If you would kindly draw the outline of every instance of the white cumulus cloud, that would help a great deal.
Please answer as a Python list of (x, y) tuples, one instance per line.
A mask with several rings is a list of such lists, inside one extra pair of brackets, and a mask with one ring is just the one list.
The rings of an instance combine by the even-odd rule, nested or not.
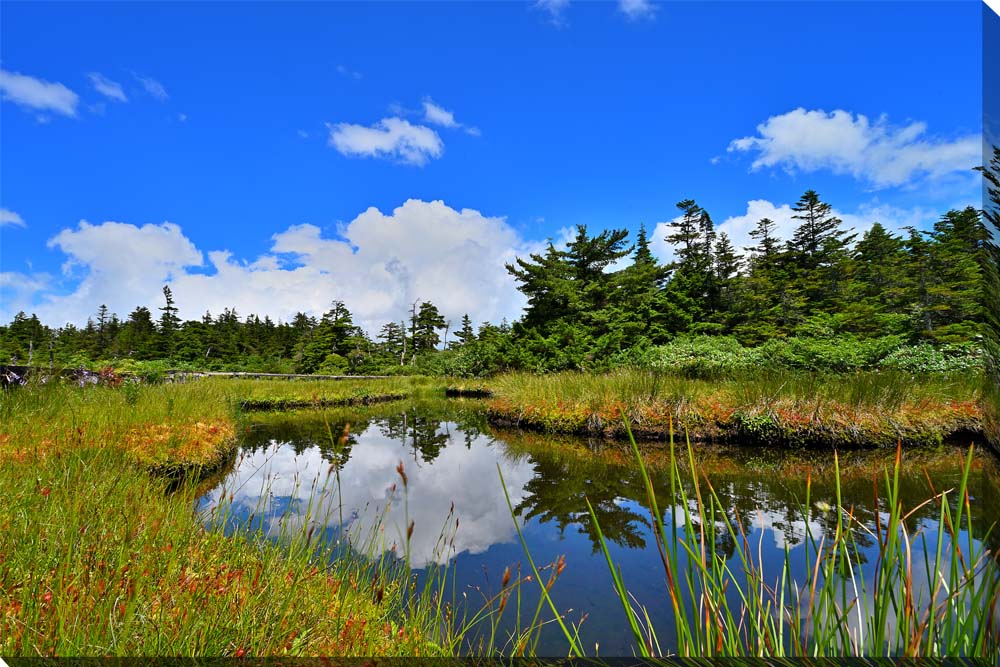
[(440, 125), (444, 127), (453, 128), (459, 127), (459, 124), (455, 121), (453, 113), (434, 103), (432, 99), (428, 97), (423, 100), (423, 104), (425, 116), (425, 121), (434, 124)]
[[(756, 246), (756, 241), (749, 234), (761, 219), (767, 218), (775, 222), (774, 235), (781, 243), (791, 239), (801, 221), (794, 219), (795, 212), (790, 203), (776, 204), (766, 199), (749, 200), (744, 214), (729, 217), (716, 225), (716, 231), (728, 235), (737, 252), (745, 255), (745, 248)], [(901, 234), (906, 226), (926, 228), (940, 216), (940, 211), (922, 208), (901, 208), (873, 201), (860, 205), (854, 212), (842, 212), (835, 209), (831, 213), (842, 220), (842, 228), (857, 234), (857, 240), (877, 221), (892, 233)], [(674, 260), (673, 247), (664, 240), (671, 230), (668, 222), (659, 222), (651, 233), (651, 250), (664, 263)]]
[[(44, 273), (27, 274), (18, 272), (6, 272), (0, 271), (0, 312), (3, 316), (2, 322), (6, 323), (12, 320), (19, 310), (29, 312), (33, 310), (29, 305), (35, 295), (53, 288), (51, 276)], [(1, 359), (5, 364), (9, 359)]]
[(335, 299), (344, 300), (358, 323), (374, 335), (384, 322), (405, 319), (413, 301), (432, 301), (455, 326), (466, 312), (477, 323), (518, 318), (525, 302), (503, 265), (540, 249), (540, 244), (525, 241), (502, 217), (491, 217), (471, 209), (454, 209), (439, 201), (409, 200), (389, 213), (371, 207), (338, 230), (337, 238), (325, 237), (319, 227), (309, 224), (294, 225), (274, 235), (268, 252), (248, 262), (222, 249), (206, 252), (210, 270), (189, 271), (201, 265), (203, 255), (175, 224), (137, 226), (115, 222), (93, 225), (83, 222), (75, 229), (65, 229), (49, 242), (69, 257), (64, 269), (69, 280), (80, 280), (68, 294), (57, 295), (53, 289), (21, 290), (17, 298), (5, 299), (0, 314), (8, 320), (17, 310), (34, 311), (47, 323), (84, 322), (102, 302), (123, 317), (139, 304), (152, 308), (162, 305), (161, 287), (169, 281), (183, 318), (197, 318), (207, 310), (215, 314), (232, 307), (243, 315), (253, 313), (287, 321), (299, 310), (319, 317)]
[(425, 164), (431, 159), (440, 157), (443, 153), (444, 145), (439, 135), (431, 128), (421, 125), (416, 125), (397, 117), (389, 117), (381, 120), (371, 126), (346, 123), (327, 124), (329, 131), (329, 144), (345, 156), (375, 157), (393, 159), (406, 164), (421, 166)]
[(23, 107), (37, 111), (53, 112), (72, 117), (76, 116), (79, 99), (78, 95), (61, 83), (54, 83), (0, 68), (0, 95), (3, 99), (11, 101)]
[(83, 276), (73, 291), (64, 296), (43, 293), (37, 312), (47, 323), (60, 324), (66, 321), (81, 323), (103, 302), (123, 316), (137, 306), (158, 306), (163, 283), (182, 275), (186, 267), (203, 265), (203, 256), (184, 235), (178, 225), (169, 222), (138, 226), (117, 222), (106, 222), (96, 225), (81, 221), (77, 227), (63, 230), (48, 242), (48, 246), (62, 251), (69, 258), (63, 265), (64, 277)]
[(128, 99), (122, 87), (119, 83), (109, 79), (101, 74), (96, 72), (92, 72), (87, 74), (95, 90), (107, 98), (126, 103)]
[(9, 226), (25, 227), (25, 223), (21, 216), (15, 212), (4, 208), (0, 208), (0, 227)]
[(964, 136), (949, 140), (928, 136), (926, 123), (914, 122), (901, 126), (892, 126), (884, 115), (873, 121), (864, 115), (842, 110), (831, 111), (798, 109), (772, 117), (757, 126), (757, 134), (732, 141), (727, 149), (731, 152), (747, 152), (755, 155), (751, 169), (782, 167), (788, 170), (809, 173), (822, 170), (853, 176), (876, 189), (912, 185), (923, 179), (932, 179), (960, 172), (966, 172), (981, 163), (981, 135)]

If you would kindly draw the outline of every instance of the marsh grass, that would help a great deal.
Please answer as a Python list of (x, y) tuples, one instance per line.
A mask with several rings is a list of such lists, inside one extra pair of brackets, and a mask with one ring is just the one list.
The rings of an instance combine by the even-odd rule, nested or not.
[[(934, 489), (925, 501), (909, 508), (901, 499), (901, 449), (875, 483), (870, 516), (875, 516), (874, 526), (859, 519), (857, 509), (842, 502), (839, 463), (834, 459), (836, 503), (828, 509), (837, 515), (834, 536), (806, 533), (805, 543), (793, 551), (787, 545), (778, 568), (767, 567), (759, 544), (748, 535), (741, 520), (720, 498), (708, 476), (698, 467), (690, 440), (678, 450), (670, 438), (670, 466), (651, 471), (630, 434), (634, 462), (642, 476), (653, 533), (660, 556), (665, 595), (673, 612), (670, 627), (657, 627), (629, 589), (604, 539), (595, 510), (587, 500), (589, 514), (610, 572), (613, 595), (618, 598), (639, 656), (756, 657), (902, 656), (973, 657), (995, 660), (1000, 651), (1000, 562), (986, 545), (995, 523), (985, 530), (974, 528), (968, 483), (973, 464), (973, 449), (962, 459), (961, 476), (955, 487)], [(866, 578), (861, 564), (865, 562), (858, 536), (862, 531), (878, 544), (873, 576)], [(559, 624), (571, 655), (583, 655), (576, 630)], [(913, 529), (911, 516), (929, 506), (936, 509), (937, 519)], [(736, 546), (731, 558), (717, 550), (716, 531), (722, 529)], [(797, 514), (810, 527), (811, 486), (808, 482)], [(669, 498), (656, 494), (664, 486), (663, 475), (668, 476)], [(552, 602), (553, 617), (560, 618)]]
[(34, 656), (59, 655), (437, 655), (450, 653), (442, 603), (433, 585), (415, 595), (406, 565), (386, 555), (374, 538), (356, 540), (352, 549), (332, 558), (334, 546), (289, 515), (278, 520), (276, 532), (220, 529), (231, 517), (224, 502), (209, 518), (192, 511), (207, 474), (221, 475), (233, 463), (236, 431), (242, 427), (240, 404), (249, 393), (292, 398), (316, 391), (334, 397), (428, 387), (410, 379), (373, 383), (254, 383), (221, 379), (182, 384), (80, 387), (57, 382), (0, 392), (0, 571), (0, 654)]
[(328, 549), (306, 525), (285, 520), (271, 533), (216, 530), (224, 520), (225, 504), (210, 518), (192, 512), (197, 491), (191, 483), (169, 494), (166, 480), (152, 476), (126, 459), (120, 450), (100, 449), (48, 456), (28, 471), (8, 467), (0, 474), (5, 508), (0, 529), (0, 653), (7, 655), (394, 655), (427, 655), (445, 651), (430, 640), (426, 625), (426, 606), (404, 604), (405, 579), (386, 562), (344, 555), (328, 561)]
[(231, 452), (231, 444), (248, 402), (278, 407), (285, 405), (316, 406), (373, 402), (386, 398), (443, 394), (443, 385), (426, 378), (407, 378), (379, 380), (311, 381), (253, 380), (214, 378), (175, 384), (124, 384), (118, 387), (98, 386), (77, 387), (75, 383), (55, 381), (0, 392), (0, 460), (18, 460), (81, 448), (108, 447), (129, 450), (133, 459), (155, 466), (203, 466), (217, 463), (220, 457)]
[[(130, 389), (47, 385), (0, 393), (0, 639), (0, 655), (450, 655), (461, 651), (485, 655), (533, 655), (543, 632), (558, 627), (573, 654), (583, 654), (579, 626), (558, 609), (554, 586), (566, 563), (535, 564), (504, 573), (499, 590), (458, 591), (448, 566), (430, 567), (419, 584), (407, 558), (414, 525), (408, 520), (405, 470), (401, 463), (395, 474), (406, 521), (397, 535), (377, 520), (367, 532), (320, 531), (318, 525), (344, 526), (337, 464), (311, 483), (306, 504), (277, 509), (264, 500), (246, 516), (226, 492), (207, 514), (193, 511), (206, 474), (221, 475), (232, 464), (234, 436), (245, 426), (240, 403), (248, 396), (299, 398), (318, 392), (331, 399), (372, 392), (372, 383), (306, 383), (217, 379), (181, 385), (142, 385)], [(732, 521), (691, 455), (676, 454), (671, 441), (668, 460), (648, 470), (631, 440), (653, 517), (663, 517), (650, 475), (665, 475), (685, 521), (653, 521), (675, 614), (676, 652), (687, 655), (765, 655), (894, 654), (985, 655), (997, 649), (996, 613), (998, 585), (993, 557), (977, 542), (958, 539), (963, 526), (973, 531), (967, 484), (971, 456), (957, 487), (937, 490), (929, 501), (940, 506), (937, 532), (913, 531), (898, 497), (900, 468), (887, 472), (879, 498), (891, 508), (874, 530), (881, 554), (875, 580), (860, 579), (853, 529), (865, 527), (839, 500), (837, 537), (808, 540), (804, 584), (789, 551), (782, 571), (766, 573), (739, 521)], [(557, 406), (582, 405), (585, 424), (594, 411), (647, 401), (699, 406), (718, 391), (716, 383), (623, 373), (611, 379), (567, 376), (548, 384), (529, 379), (499, 379), (507, 391), (523, 381), (526, 393)], [(642, 655), (670, 652), (609, 560), (619, 598)], [(933, 402), (966, 391), (960, 381), (955, 386), (863, 389), (864, 400)], [(722, 524), (739, 546), (739, 563), (724, 560), (704, 531)], [(787, 397), (787, 392), (826, 391), (809, 378), (793, 389), (769, 379), (758, 386), (761, 396)], [(438, 394), (435, 383), (399, 377), (376, 390)], [(447, 555), (459, 526), (448, 517), (440, 528), (438, 547)], [(912, 566), (924, 553), (927, 572), (941, 572), (920, 589), (912, 579)], [(169, 479), (149, 472), (181, 464), (187, 474)], [(344, 447), (345, 438), (326, 422), (329, 447)], [(538, 586), (539, 596), (524, 597), (525, 586)], [(808, 492), (801, 511), (810, 512)]]
[(700, 380), (649, 370), (622, 369), (605, 374), (563, 373), (542, 376), (515, 374), (497, 377), (489, 382), (495, 397), (487, 404), (492, 423), (568, 433), (626, 439), (626, 430), (618, 415), (625, 414), (631, 431), (640, 439), (667, 440), (670, 420), (687, 431), (694, 440), (738, 440), (746, 443), (873, 447), (892, 447), (898, 440), (906, 444), (932, 444), (957, 435), (977, 437), (982, 431), (980, 402), (981, 382), (976, 374), (919, 377), (892, 371), (829, 375), (801, 372), (758, 372), (716, 380)]

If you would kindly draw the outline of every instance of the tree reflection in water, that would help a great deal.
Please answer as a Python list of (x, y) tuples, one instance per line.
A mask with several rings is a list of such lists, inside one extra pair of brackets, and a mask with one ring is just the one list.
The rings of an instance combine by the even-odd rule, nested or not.
[[(412, 401), (371, 407), (256, 415), (242, 445), (250, 453), (281, 442), (299, 454), (316, 447), (324, 460), (342, 470), (371, 432), (400, 443), (408, 452), (412, 466), (432, 466), (447, 446), (470, 449), (487, 439), (498, 455), (530, 465), (532, 473), (514, 510), (523, 521), (554, 525), (562, 539), (568, 529), (588, 537), (593, 554), (600, 548), (597, 531), (587, 515), (585, 498), (590, 500), (606, 540), (628, 549), (646, 549), (650, 526), (643, 481), (628, 449), (621, 443), (594, 443), (572, 438), (488, 429), (477, 401), (453, 400)], [(833, 455), (829, 452), (696, 445), (694, 456), (700, 475), (712, 485), (731, 521), (749, 535), (760, 529), (769, 530), (775, 546), (795, 548), (807, 537), (832, 539), (837, 529)], [(885, 471), (892, 466), (893, 452), (873, 450), (840, 453), (841, 495), (859, 524), (873, 526), (878, 512), (887, 512), (883, 490)], [(908, 512), (935, 494), (958, 486), (962, 448), (946, 445), (936, 448), (904, 451), (900, 497)], [(994, 508), (1000, 500), (997, 466), (988, 456), (977, 457), (969, 487), (971, 503)], [(665, 470), (669, 464), (668, 448), (662, 444), (644, 447), (654, 488), (668, 523), (683, 511), (669, 503), (670, 487)], [(930, 502), (906, 517), (909, 534), (916, 534), (922, 521), (937, 519), (940, 507)], [(715, 528), (717, 551), (731, 558), (736, 547), (720, 519)], [(675, 449), (689, 499), (695, 496), (684, 445)], [(871, 536), (856, 524), (854, 528), (860, 562), (873, 544)], [(993, 519), (988, 512), (974, 513), (974, 532), (982, 536)], [(481, 483), (482, 480), (457, 479), (449, 481), (456, 486)], [(811, 506), (806, 517), (802, 509), (808, 492)], [(948, 501), (957, 506), (958, 500), (951, 494)], [(690, 509), (698, 519), (693, 500)]]
[[(622, 547), (645, 548), (650, 523), (642, 477), (625, 446), (617, 442), (586, 446), (578, 440), (511, 431), (497, 434), (509, 450), (532, 461), (536, 475), (525, 488), (527, 494), (515, 509), (526, 520), (554, 523), (562, 534), (570, 525), (590, 538), (595, 553), (599, 547), (598, 535), (587, 515), (585, 497), (590, 499), (605, 539)], [(705, 494), (710, 484), (734, 526), (740, 525), (748, 536), (756, 529), (770, 529), (776, 547), (801, 545), (806, 538), (832, 540), (837, 530), (835, 470), (833, 452), (804, 451), (695, 445), (694, 456)], [(939, 518), (940, 505), (924, 502), (939, 493), (958, 487), (965, 449), (952, 445), (903, 452), (899, 498), (908, 514), (905, 522), (909, 535), (916, 535), (922, 522)], [(895, 451), (867, 450), (839, 453), (841, 496), (856, 520), (853, 528), (859, 562), (867, 562), (866, 553), (876, 543), (865, 527), (875, 526), (876, 514), (889, 512), (884, 492), (886, 471), (891, 471)], [(994, 508), (1000, 500), (1000, 468), (986, 453), (976, 458), (969, 484), (970, 503)], [(683, 521), (681, 507), (671, 507), (666, 446), (643, 447), (653, 485), (668, 524), (676, 508), (678, 521)], [(728, 558), (734, 555), (735, 545), (720, 516), (714, 531), (717, 551)], [(695, 498), (685, 444), (675, 449), (688, 499)], [(973, 513), (973, 532), (982, 537), (997, 518), (989, 512)], [(960, 501), (953, 492), (947, 497), (954, 510)], [(693, 520), (697, 521), (697, 504), (689, 499)], [(808, 515), (803, 511), (808, 492)]]
[[(587, 513), (586, 500), (590, 500), (603, 533), (630, 585), (649, 584), (633, 590), (659, 625), (672, 613), (655, 583), (659, 566), (641, 474), (627, 445), (489, 429), (478, 401), (452, 400), (411, 401), (358, 408), (251, 415), (241, 455), (226, 478), (202, 498), (200, 508), (209, 509), (231, 495), (235, 518), (251, 516), (266, 530), (272, 522), (320, 523), (324, 535), (356, 544), (351, 534), (365, 536), (384, 526), (387, 550), (415, 519), (410, 562), (422, 574), (430, 564), (455, 563), (456, 591), (477, 591), (484, 583), (484, 571), (498, 578), (507, 566), (514, 570), (524, 558), (500, 484), (497, 466), (501, 469), (529, 549), (540, 564), (565, 555), (569, 565), (556, 587), (560, 607), (590, 616), (581, 636), (607, 650), (629, 652), (629, 645), (615, 643), (629, 631), (621, 626), (621, 609), (613, 598), (596, 528)], [(794, 553), (794, 581), (804, 580), (802, 546), (807, 539), (831, 541), (837, 530), (836, 493), (832, 452), (773, 450), (697, 445), (694, 454), (704, 495), (710, 483), (732, 523), (738, 522), (770, 571), (780, 569), (786, 547)], [(852, 523), (859, 564), (873, 561), (878, 546), (860, 525), (873, 526), (878, 512), (886, 512), (883, 472), (893, 464), (893, 451), (841, 452), (841, 497), (857, 521)], [(940, 509), (934, 502), (919, 506), (934, 494), (958, 486), (962, 447), (943, 447), (903, 452), (900, 496), (906, 511), (921, 506), (906, 519), (909, 535), (934, 528)], [(976, 538), (985, 535), (1000, 506), (999, 475), (992, 456), (976, 457), (969, 486)], [(669, 450), (662, 444), (644, 447), (643, 453), (667, 526), (684, 512), (670, 499)], [(720, 520), (713, 530), (717, 553), (732, 560), (736, 544)], [(452, 508), (461, 522), (446, 552), (439, 550), (439, 537)], [(315, 503), (312, 479), (325, 477), (334, 469), (337, 488)], [(694, 498), (686, 447), (677, 450), (687, 498)], [(407, 502), (401, 504), (395, 468), (401, 459), (408, 474)], [(1000, 547), (1000, 531), (991, 532), (991, 549)], [(524, 604), (531, 605), (537, 592), (526, 588)], [(546, 647), (561, 652), (558, 635)], [(697, 521), (698, 511), (690, 500), (693, 520)], [(804, 507), (809, 479), (809, 508)]]

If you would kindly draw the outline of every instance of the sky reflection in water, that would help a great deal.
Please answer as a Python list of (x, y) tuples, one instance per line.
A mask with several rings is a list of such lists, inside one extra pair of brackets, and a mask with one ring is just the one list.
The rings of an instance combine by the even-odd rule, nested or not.
[[(199, 508), (207, 513), (232, 493), (233, 521), (245, 521), (252, 512), (266, 533), (278, 534), (278, 518), (286, 512), (287, 528), (305, 525), (306, 515), (328, 536), (336, 537), (343, 517), (345, 535), (353, 545), (363, 544), (380, 525), (379, 545), (402, 552), (408, 518), (415, 523), (409, 557), (414, 568), (452, 562), (459, 595), (466, 592), (474, 602), (497, 590), (504, 567), (528, 569), (502, 490), (498, 465), (534, 560), (541, 566), (564, 554), (568, 566), (553, 590), (553, 597), (571, 622), (587, 617), (580, 634), (589, 653), (599, 644), (600, 655), (631, 655), (634, 649), (583, 499), (590, 499), (626, 584), (660, 628), (660, 642), (671, 643), (671, 622), (660, 560), (652, 537), (641, 477), (625, 452), (587, 451), (588, 443), (562, 440), (552, 448), (552, 438), (513, 433), (491, 434), (474, 410), (456, 409), (446, 404), (395, 405), (356, 415), (328, 414), (334, 442), (351, 416), (351, 435), (343, 449), (332, 444), (322, 414), (266, 417), (245, 437), (242, 456), (223, 482), (200, 499)], [(738, 516), (755, 551), (759, 548), (767, 570), (778, 576), (785, 549), (801, 549), (808, 530), (816, 539), (837, 529), (831, 454), (791, 454), (762, 450), (711, 448), (699, 456), (731, 518)], [(874, 524), (873, 480), (892, 459), (888, 453), (842, 454), (844, 505), (857, 507), (856, 515), (868, 525)], [(902, 496), (913, 507), (930, 496), (923, 470), (927, 470), (938, 490), (958, 484), (958, 449), (908, 454), (911, 464), (904, 470)], [(978, 460), (970, 486), (974, 506), (995, 506), (999, 498), (992, 461)], [(554, 627), (544, 634), (538, 651), (552, 655), (566, 654), (565, 642)], [(860, 531), (861, 570), (873, 568), (876, 544)], [(715, 529), (718, 550), (732, 557), (735, 544), (720, 524)], [(813, 473), (809, 519), (802, 516), (806, 465)], [(654, 484), (661, 506), (669, 507), (669, 482), (654, 473)], [(930, 506), (912, 516), (910, 528), (915, 533), (938, 510)], [(523, 603), (533, 610), (538, 590), (526, 587)], [(402, 462), (408, 481), (405, 496), (396, 467)], [(339, 483), (327, 474), (339, 467)], [(679, 526), (682, 522), (681, 507), (674, 505)]]

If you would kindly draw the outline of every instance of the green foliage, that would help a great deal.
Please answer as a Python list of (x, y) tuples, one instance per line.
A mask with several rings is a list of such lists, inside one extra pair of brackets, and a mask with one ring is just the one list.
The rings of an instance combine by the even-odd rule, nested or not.
[(768, 364), (775, 367), (816, 371), (848, 372), (875, 368), (881, 359), (901, 345), (902, 336), (887, 336), (879, 338), (865, 339), (852, 336), (843, 336), (835, 338), (818, 338), (796, 337), (770, 340), (758, 349)]
[[(816, 371), (846, 371), (875, 368), (892, 352), (888, 367), (927, 372), (960, 370), (981, 357), (957, 352), (966, 346), (991, 347), (990, 360), (1000, 355), (998, 252), (985, 225), (997, 222), (995, 212), (970, 209), (947, 211), (928, 232), (910, 228), (904, 239), (875, 222), (857, 242), (818, 193), (809, 189), (794, 206), (798, 227), (788, 242), (778, 240), (773, 220), (761, 219), (751, 234), (756, 244), (740, 256), (725, 233), (717, 231), (709, 213), (690, 198), (677, 203), (681, 215), (669, 223), (665, 241), (673, 246), (674, 262), (661, 265), (652, 252), (653, 242), (642, 225), (632, 249), (625, 229), (609, 229), (593, 235), (582, 224), (563, 250), (550, 242), (544, 251), (505, 265), (528, 302), (523, 317), (511, 326), (482, 323), (477, 333), (467, 313), (456, 326), (430, 301), (417, 301), (396, 321), (383, 324), (374, 340), (356, 324), (344, 301), (335, 301), (320, 320), (299, 312), (288, 323), (226, 311), (181, 323), (172, 291), (167, 285), (157, 321), (146, 306), (136, 307), (123, 322), (103, 304), (83, 328), (69, 324), (54, 330), (22, 312), (0, 331), (0, 359), (22, 364), (97, 367), (158, 360), (166, 368), (341, 374), (440, 374), (477, 378), (510, 370), (541, 372), (572, 370), (602, 371), (624, 363), (641, 363), (697, 377), (744, 370), (758, 364)], [(908, 353), (903, 348), (923, 341), (940, 348), (940, 358), (922, 348)], [(984, 173), (996, 198), (994, 168)], [(699, 337), (719, 338), (721, 342), (692, 341)]]
[(742, 347), (734, 337), (695, 336), (680, 338), (667, 345), (651, 348), (648, 353), (647, 364), (649, 368), (686, 377), (707, 379), (733, 373), (743, 372), (760, 365), (764, 358), (757, 349)]
[(140, 384), (136, 382), (126, 381), (121, 385), (121, 394), (126, 404), (130, 406), (136, 406), (139, 400), (141, 392), (141, 388)]
[(994, 145), (989, 162), (982, 170), (984, 178), (984, 205), (983, 218), (988, 224), (988, 233), (984, 241), (982, 254), (984, 319), (983, 334), (986, 368), (984, 375), (983, 408), (987, 435), (996, 450), (1000, 453), (1000, 147)]
[[(875, 526), (875, 533), (857, 517), (858, 508), (842, 503), (840, 462), (835, 456), (836, 530), (831, 539), (813, 530), (810, 484), (793, 518), (806, 527), (803, 549), (786, 550), (779, 574), (765, 572), (765, 564), (740, 520), (696, 463), (691, 443), (678, 451), (670, 437), (669, 495), (662, 492), (662, 476), (649, 469), (629, 432), (634, 459), (642, 477), (652, 533), (662, 558), (665, 595), (673, 610), (673, 645), (666, 649), (683, 657), (726, 657), (861, 656), (865, 657), (962, 656), (995, 660), (1000, 644), (995, 621), (1000, 601), (1000, 574), (995, 557), (986, 545), (970, 540), (967, 547), (961, 531), (973, 534), (973, 512), (967, 495), (974, 451), (970, 448), (957, 489), (929, 493), (927, 502), (941, 508), (931, 531), (936, 541), (925, 545), (924, 562), (912, 552), (908, 511), (901, 499), (900, 455), (878, 481), (871, 508), (885, 515)], [(588, 499), (589, 518), (605, 556), (616, 594), (632, 630), (637, 653), (646, 658), (666, 655), (657, 636), (667, 629), (654, 627), (645, 608), (630, 594), (605, 540), (597, 514)], [(868, 534), (879, 544), (875, 575), (867, 580), (859, 572)], [(732, 555), (716, 545), (720, 529), (735, 553), (736, 568), (729, 564)], [(560, 626), (575, 655), (583, 653), (570, 630)], [(862, 618), (866, 632), (849, 631)], [(801, 570), (806, 573), (804, 583), (793, 583)]]
[(922, 343), (917, 345), (902, 347), (891, 352), (880, 361), (879, 368), (897, 370), (917, 374), (943, 373), (980, 372), (984, 369), (983, 351), (980, 347), (973, 345), (947, 345), (935, 347), (927, 343)]
[(852, 336), (824, 337), (796, 337), (773, 339), (759, 347), (743, 347), (736, 338), (729, 336), (682, 336), (666, 345), (631, 349), (613, 357), (612, 366), (652, 369), (685, 377), (705, 379), (740, 376), (761, 369), (777, 370), (781, 369), (840, 373), (880, 369), (895, 370), (915, 374), (970, 372), (977, 373), (983, 369), (982, 350), (974, 344), (935, 346), (925, 343), (906, 345), (902, 336), (885, 336), (878, 338), (864, 338)]

